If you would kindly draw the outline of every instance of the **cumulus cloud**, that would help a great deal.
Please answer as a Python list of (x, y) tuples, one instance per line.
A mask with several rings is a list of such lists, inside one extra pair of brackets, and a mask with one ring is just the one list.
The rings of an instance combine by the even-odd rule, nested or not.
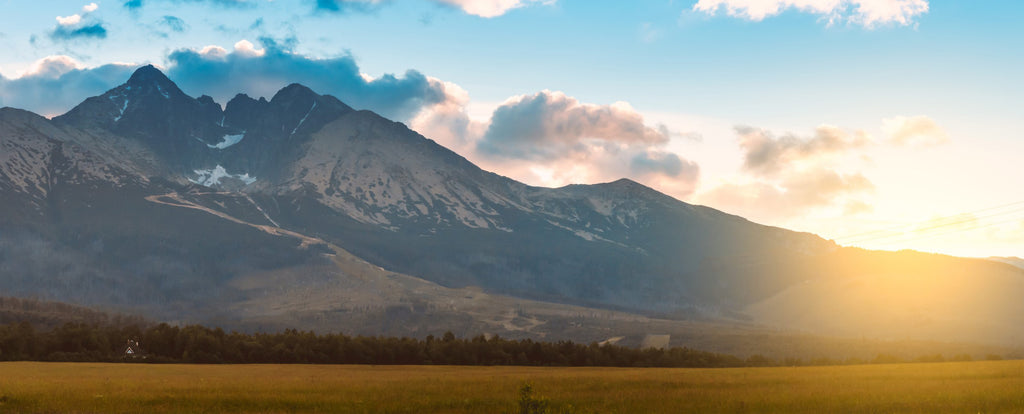
[(103, 22), (98, 19), (90, 18), (90, 14), (98, 9), (97, 3), (91, 3), (84, 6), (80, 14), (75, 14), (68, 16), (56, 16), (57, 26), (49, 32), (49, 37), (55, 41), (66, 41), (70, 40), (91, 38), (98, 39), (104, 39), (107, 35), (107, 30)]
[(459, 153), (468, 154), (475, 150), (476, 141), (483, 135), (487, 127), (486, 122), (471, 119), (466, 108), (470, 101), (468, 92), (456, 84), (439, 80), (435, 78), (429, 78), (431, 82), (440, 83), (444, 85), (445, 98), (435, 105), (424, 108), (410, 123), (410, 127), (425, 136)]
[(7, 105), (14, 106), (48, 116), (61, 114), (88, 97), (101, 94), (112, 87), (124, 82), (138, 65), (109, 64), (93, 68), (87, 68), (69, 56), (49, 56), (35, 63), (28, 71), (17, 78), (11, 79), (0, 76), (0, 106)]
[(468, 14), (488, 18), (500, 16), (513, 9), (523, 7), (533, 3), (552, 4), (557, 0), (432, 0), (437, 3), (456, 7)]
[(199, 50), (183, 49), (172, 52), (168, 58), (168, 75), (185, 91), (193, 95), (207, 94), (222, 102), (239, 93), (246, 93), (252, 96), (273, 96), (278, 90), (291, 83), (301, 83), (320, 93), (333, 95), (355, 108), (372, 110), (391, 119), (405, 121), (414, 117), (425, 107), (442, 103), (449, 98), (443, 82), (430, 78), (415, 70), (408, 70), (401, 76), (387, 74), (372, 78), (361, 73), (355, 59), (349, 55), (325, 59), (318, 59), (292, 52), (284, 45), (269, 39), (262, 39), (262, 48), (244, 40), (236, 43), (232, 51), (216, 46), (210, 46)]
[[(568, 184), (606, 182), (628, 177), (679, 197), (685, 197), (693, 192), (701, 170), (697, 164), (665, 149), (673, 134), (663, 126), (648, 126), (641, 115), (625, 102), (603, 105), (584, 103), (561, 92), (544, 90), (535, 94), (512, 97), (491, 112), (488, 119), (472, 119), (467, 113), (468, 94), (461, 92), (445, 100), (446, 104), (428, 107), (411, 122), (412, 128), (466, 156), (482, 167), (533, 185), (556, 187)], [(449, 86), (446, 91), (462, 91)]]
[(870, 137), (862, 131), (850, 132), (837, 127), (825, 125), (815, 129), (814, 134), (802, 137), (788, 132), (779, 136), (763, 129), (741, 126), (735, 128), (744, 159), (741, 174), (702, 192), (699, 196), (700, 201), (757, 220), (776, 221), (797, 217), (813, 210), (825, 208), (836, 208), (840, 215), (855, 215), (871, 211), (872, 206), (862, 199), (874, 191), (874, 184), (859, 171), (845, 171), (839, 167), (841, 160), (872, 144)]
[(59, 16), (56, 17), (59, 26), (71, 26), (79, 24), (81, 21), (81, 15), (77, 14), (65, 17)]
[(545, 91), (539, 93), (511, 98), (495, 110), (488, 128), (480, 144), (481, 150), (495, 156), (536, 160), (544, 160), (573, 151), (587, 151), (589, 145), (605, 146), (610, 151), (617, 146), (666, 144), (669, 139), (669, 132), (664, 126), (653, 128), (645, 124), (642, 116), (627, 103), (621, 102), (610, 105), (585, 104), (560, 92)]
[(843, 152), (850, 149), (862, 147), (871, 142), (867, 134), (862, 131), (851, 133), (834, 126), (823, 125), (816, 128), (814, 136), (801, 137), (788, 133), (776, 138), (770, 131), (740, 125), (736, 129), (739, 136), (739, 144), (744, 153), (744, 169), (758, 173), (774, 173), (795, 163), (813, 160), (824, 155)]
[(804, 12), (823, 16), (831, 23), (844, 20), (870, 28), (880, 24), (897, 24), (905, 26), (912, 24), (915, 18), (928, 12), (929, 4), (927, 0), (700, 0), (693, 6), (693, 10), (713, 15), (723, 8), (729, 16), (758, 21), (779, 14), (788, 9), (794, 9)]
[(949, 134), (932, 119), (924, 115), (911, 117), (899, 116), (888, 118), (883, 120), (882, 129), (886, 135), (890, 143), (899, 146), (909, 146), (920, 147), (940, 145), (949, 141)]
[(729, 182), (715, 187), (700, 195), (701, 202), (757, 220), (782, 220), (802, 215), (813, 209), (834, 206), (841, 206), (845, 215), (860, 214), (871, 210), (872, 206), (858, 198), (874, 191), (874, 185), (869, 179), (860, 173), (842, 173), (823, 167), (816, 167), (810, 169), (786, 172), (777, 180), (756, 179), (743, 182)]

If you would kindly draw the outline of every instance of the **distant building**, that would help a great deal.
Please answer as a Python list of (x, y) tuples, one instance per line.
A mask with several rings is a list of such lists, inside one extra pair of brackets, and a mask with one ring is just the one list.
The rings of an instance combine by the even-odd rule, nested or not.
[(145, 358), (145, 354), (141, 348), (138, 341), (130, 339), (127, 342), (127, 343), (122, 352), (123, 358), (128, 359), (136, 359)]

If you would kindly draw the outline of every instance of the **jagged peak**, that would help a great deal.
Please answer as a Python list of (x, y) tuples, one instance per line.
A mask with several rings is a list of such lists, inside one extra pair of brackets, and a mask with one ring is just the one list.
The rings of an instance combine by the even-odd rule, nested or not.
[(147, 94), (158, 94), (167, 99), (193, 99), (187, 95), (171, 80), (162, 72), (152, 65), (146, 65), (136, 70), (125, 84), (114, 90), (120, 90), (126, 87), (130, 95)]
[(132, 86), (156, 83), (165, 84), (173, 84), (173, 82), (161, 71), (151, 64), (136, 69), (127, 82), (127, 84)]
[(197, 98), (197, 101), (201, 104), (206, 105), (217, 104), (215, 100), (211, 97), (208, 95), (204, 94)]
[(320, 96), (309, 88), (298, 83), (292, 83), (278, 91), (271, 99), (271, 102), (279, 101), (283, 99), (288, 100), (297, 98), (306, 97), (314, 99)]

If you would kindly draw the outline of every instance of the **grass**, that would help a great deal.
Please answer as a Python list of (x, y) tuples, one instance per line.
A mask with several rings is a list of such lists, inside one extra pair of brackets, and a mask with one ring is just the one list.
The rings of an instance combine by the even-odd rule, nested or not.
[(238, 365), (166, 365), (62, 363), (0, 363), (0, 413), (282, 413), (305, 412), (338, 413), (519, 413), (524, 385), (529, 384), (531, 397), (544, 402), (551, 412), (594, 413), (764, 412), (809, 413), (832, 412), (969, 412), (973, 413), (1024, 412), (1024, 361), (985, 361), (945, 363), (783, 368), (700, 369), (663, 369), (407, 366)]

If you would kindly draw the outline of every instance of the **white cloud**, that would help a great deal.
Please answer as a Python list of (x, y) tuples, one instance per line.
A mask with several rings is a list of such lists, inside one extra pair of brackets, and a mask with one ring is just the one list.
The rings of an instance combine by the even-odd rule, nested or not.
[(470, 117), (468, 108), (472, 106), (465, 91), (453, 84), (445, 83), (446, 99), (441, 103), (424, 109), (411, 123), (412, 128), (467, 157), (485, 169), (534, 185), (554, 187), (575, 183), (609, 182), (625, 177), (639, 181), (680, 198), (689, 196), (695, 188), (700, 172), (698, 165), (667, 149), (670, 139), (675, 135), (663, 126), (649, 126), (642, 115), (626, 102), (618, 102), (608, 105), (585, 103), (558, 91), (542, 91), (535, 94), (515, 96), (496, 106), (484, 105), (491, 108), (488, 121), (480, 121)]
[[(62, 16), (57, 16), (56, 19), (59, 25), (67, 27), (74, 26), (81, 23), (83, 16), (80, 14), (74, 14), (66, 17)], [(93, 12), (97, 10), (99, 6), (95, 3), (91, 3), (83, 7), (82, 12), (84, 14), (88, 14)]]
[(593, 145), (603, 146), (610, 150), (616, 147), (647, 145), (662, 145), (668, 142), (671, 133), (664, 127), (652, 127), (645, 124), (643, 117), (626, 102), (617, 102), (610, 105), (600, 105), (584, 103), (561, 92), (544, 90), (535, 94), (512, 97), (495, 110), (491, 118), (491, 122), (480, 144), (481, 149), (496, 156), (540, 160)]
[(437, 2), (454, 6), (462, 9), (465, 13), (486, 18), (490, 18), (500, 16), (513, 9), (523, 7), (532, 3), (553, 4), (557, 0), (434, 0)]
[(88, 69), (72, 57), (59, 55), (44, 58), (36, 62), (18, 77), (10, 79), (0, 76), (0, 100), (4, 104), (32, 111), (45, 116), (59, 115), (88, 97), (100, 94), (114, 86), (125, 81), (137, 65), (127, 64), (110, 64)]
[(831, 125), (823, 125), (816, 128), (813, 136), (802, 138), (788, 132), (778, 137), (766, 130), (742, 126), (736, 128), (739, 138), (739, 143), (745, 154), (744, 169), (761, 174), (769, 174), (782, 170), (798, 167), (802, 164), (819, 162), (821, 157), (842, 153), (851, 149), (863, 147), (871, 143), (870, 137), (863, 131), (849, 132)]
[[(234, 44), (234, 49), (235, 53), (241, 56), (246, 57), (260, 57), (265, 55), (265, 49), (260, 49), (256, 48), (254, 44), (247, 40), (244, 39)], [(204, 47), (203, 51), (208, 51), (208, 49)]]
[(834, 126), (824, 125), (816, 128), (813, 135), (802, 137), (789, 133), (778, 135), (763, 129), (741, 126), (735, 128), (744, 159), (740, 173), (700, 193), (697, 201), (758, 221), (777, 222), (799, 217), (813, 211), (835, 212), (841, 216), (850, 216), (869, 211), (873, 208), (862, 198), (874, 191), (874, 184), (859, 171), (841, 167), (845, 159), (853, 158), (864, 148), (873, 143), (863, 131), (847, 131)]
[(929, 12), (929, 5), (927, 0), (858, 0), (852, 3), (857, 4), (857, 11), (852, 20), (865, 26), (870, 27), (877, 23), (885, 24), (888, 23), (897, 23), (905, 26), (911, 24), (913, 17)]
[(58, 16), (55, 18), (59, 25), (64, 26), (72, 26), (76, 25), (81, 22), (82, 18), (78, 13), (73, 15), (64, 17)]
[(940, 145), (949, 141), (949, 136), (947, 132), (936, 123), (933, 119), (923, 115), (910, 117), (900, 116), (884, 119), (882, 129), (885, 133), (892, 144), (900, 146), (912, 146), (919, 147)]
[(64, 55), (48, 56), (35, 62), (28, 70), (21, 74), (21, 77), (32, 77), (52, 79), (56, 79), (67, 73), (77, 69), (82, 69), (84, 66), (72, 57)]
[(228, 52), (225, 48), (215, 45), (207, 45), (197, 52), (201, 57), (205, 59), (216, 60), (224, 60), (228, 56)]
[(693, 6), (693, 10), (713, 15), (722, 8), (730, 16), (757, 21), (779, 14), (788, 9), (795, 9), (802, 12), (820, 15), (828, 19), (830, 24), (838, 20), (846, 20), (869, 28), (879, 24), (888, 24), (893, 23), (905, 26), (913, 23), (914, 18), (928, 12), (929, 4), (927, 0), (700, 0)]

